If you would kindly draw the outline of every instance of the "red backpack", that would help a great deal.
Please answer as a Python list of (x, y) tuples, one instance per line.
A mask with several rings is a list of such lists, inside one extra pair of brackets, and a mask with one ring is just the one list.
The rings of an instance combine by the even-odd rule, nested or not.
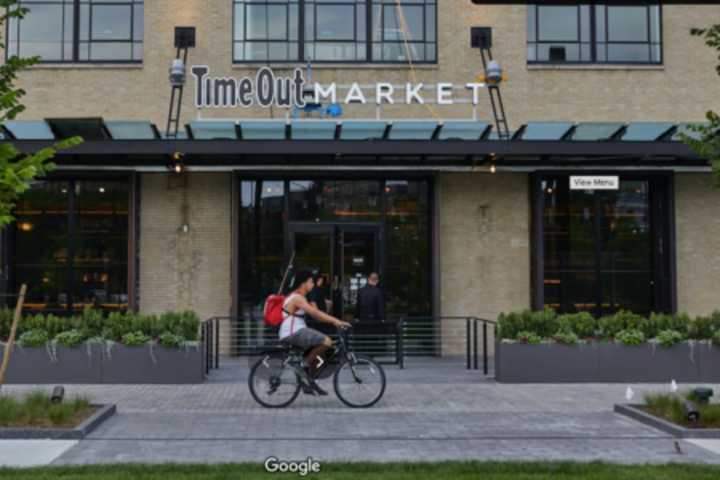
[(286, 298), (284, 295), (278, 294), (273, 294), (266, 298), (263, 312), (265, 325), (276, 327), (280, 326), (284, 320), (283, 315), (283, 309)]
[(277, 294), (273, 294), (267, 297), (264, 306), (263, 315), (265, 324), (272, 327), (279, 327), (282, 323), (284, 319), (283, 316), (284, 304), (287, 297), (281, 293), (290, 270), (296, 253), (293, 254), (284, 275), (279, 289)]

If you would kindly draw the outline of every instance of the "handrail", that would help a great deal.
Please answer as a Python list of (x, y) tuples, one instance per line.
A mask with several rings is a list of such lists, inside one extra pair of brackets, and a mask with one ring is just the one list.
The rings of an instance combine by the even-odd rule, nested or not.
[[(352, 340), (357, 350), (366, 349), (371, 355), (395, 357), (392, 363), (405, 368), (405, 356), (439, 355), (438, 344), (432, 345), (440, 337), (434, 335), (434, 331), (442, 326), (444, 322), (465, 322), (465, 344), (466, 370), (479, 370), (479, 335), (482, 335), (482, 355), (483, 373), (487, 376), (489, 371), (488, 362), (488, 325), (493, 326), (493, 332), (496, 333), (497, 321), (473, 316), (436, 316), (410, 317), (398, 315), (387, 317), (386, 321), (362, 321), (358, 324), (364, 327), (395, 326), (392, 332), (353, 332)], [(212, 369), (219, 368), (221, 322), (247, 322), (243, 332), (230, 326), (225, 332), (231, 335), (232, 348), (240, 348), (236, 353), (240, 356), (251, 355), (258, 347), (271, 345), (277, 342), (276, 333), (264, 325), (260, 319), (249, 322), (247, 317), (235, 316), (215, 316), (202, 321), (202, 332), (206, 353), (206, 374)], [(243, 346), (242, 341), (251, 342)], [(427, 351), (429, 344), (432, 351)], [(477, 324), (483, 324), (480, 329)]]

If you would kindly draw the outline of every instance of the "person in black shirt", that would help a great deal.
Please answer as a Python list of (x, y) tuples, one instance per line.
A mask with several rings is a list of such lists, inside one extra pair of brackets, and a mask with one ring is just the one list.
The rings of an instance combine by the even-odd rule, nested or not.
[(330, 307), (332, 303), (329, 299), (329, 295), (326, 287), (325, 286), (325, 275), (317, 275), (315, 278), (315, 287), (308, 295), (308, 301), (321, 311), (327, 313), (330, 311)]
[(356, 315), (359, 320), (383, 321), (385, 315), (385, 307), (384, 296), (378, 285), (380, 278), (378, 273), (374, 272), (369, 275), (367, 285), (359, 289), (357, 297)]

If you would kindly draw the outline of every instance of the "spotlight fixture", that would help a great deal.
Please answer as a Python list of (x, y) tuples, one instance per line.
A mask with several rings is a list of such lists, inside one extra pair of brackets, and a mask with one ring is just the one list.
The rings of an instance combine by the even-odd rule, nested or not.
[(169, 167), (174, 173), (179, 174), (183, 173), (185, 170), (184, 159), (184, 155), (180, 152), (174, 152), (171, 157), (171, 161)]
[(497, 170), (496, 166), (494, 163), (490, 165), (490, 173), (495, 174)]

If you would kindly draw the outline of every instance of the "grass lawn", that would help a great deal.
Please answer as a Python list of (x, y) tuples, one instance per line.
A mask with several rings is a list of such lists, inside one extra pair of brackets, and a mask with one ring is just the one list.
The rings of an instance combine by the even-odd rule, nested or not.
[(656, 466), (627, 466), (596, 463), (587, 464), (565, 463), (513, 463), (447, 462), (443, 463), (409, 464), (327, 464), (322, 466), (320, 473), (302, 477), (296, 473), (266, 473), (261, 465), (242, 464), (234, 465), (201, 466), (163, 465), (156, 466), (128, 465), (40, 468), (21, 470), (0, 469), (0, 478), (9, 480), (28, 479), (109, 479), (156, 480), (233, 479), (284, 478), (380, 479), (400, 479), (415, 480), (432, 479), (445, 480), (468, 479), (501, 479), (505, 480), (540, 479), (560, 479), (623, 480), (628, 479), (649, 480), (717, 480), (720, 476), (720, 466), (689, 465), (675, 464)]

